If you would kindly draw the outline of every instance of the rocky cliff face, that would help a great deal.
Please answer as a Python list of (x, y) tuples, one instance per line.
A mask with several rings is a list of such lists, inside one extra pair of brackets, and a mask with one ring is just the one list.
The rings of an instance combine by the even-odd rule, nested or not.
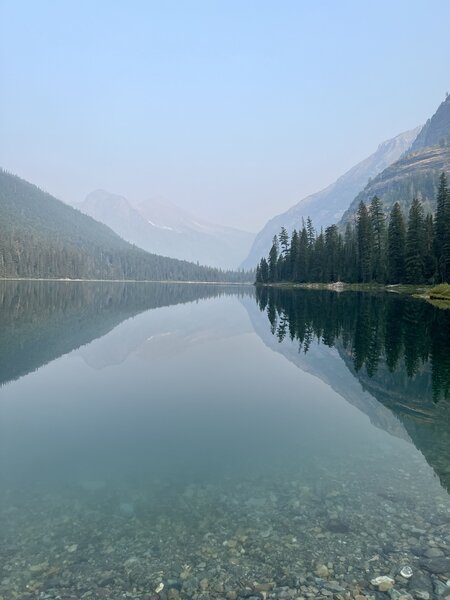
[(399, 159), (404, 152), (410, 148), (411, 144), (419, 132), (419, 128), (415, 128), (381, 144), (373, 154), (353, 167), (335, 182), (323, 190), (305, 198), (288, 210), (270, 220), (256, 237), (248, 256), (242, 264), (243, 268), (254, 268), (261, 258), (268, 254), (273, 236), (279, 233), (282, 225), (291, 231), (295, 228), (301, 227), (302, 220), (310, 216), (316, 228), (325, 227), (339, 221), (343, 214), (359, 191), (364, 188), (370, 178), (374, 178), (389, 165)]
[(384, 170), (371, 181), (366, 186), (355, 198), (343, 216), (342, 223), (354, 220), (358, 206), (361, 201), (368, 203), (376, 195), (382, 200), (386, 211), (390, 210), (395, 202), (399, 202), (406, 214), (413, 199), (418, 196), (424, 203), (427, 212), (434, 212), (440, 172), (450, 173), (450, 95), (441, 104), (434, 115), (424, 126), (413, 143), (410, 151)]
[(360, 201), (367, 203), (376, 195), (382, 200), (386, 211), (390, 210), (395, 202), (399, 202), (405, 214), (414, 198), (419, 197), (423, 202), (427, 211), (434, 211), (440, 174), (444, 170), (448, 175), (450, 172), (450, 146), (433, 146), (406, 155), (386, 169), (375, 178), (358, 194), (342, 217), (342, 224), (354, 220)]
[(437, 145), (445, 145), (450, 146), (450, 95), (448, 95), (438, 108), (436, 112), (431, 119), (429, 119), (420, 132), (411, 147), (411, 151), (415, 152), (424, 148)]

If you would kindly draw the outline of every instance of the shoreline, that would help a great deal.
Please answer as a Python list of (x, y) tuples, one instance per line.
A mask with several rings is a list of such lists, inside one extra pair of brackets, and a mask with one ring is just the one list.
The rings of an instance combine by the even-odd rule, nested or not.
[(439, 308), (450, 309), (450, 299), (430, 292), (437, 286), (424, 284), (420, 285), (404, 284), (348, 283), (343, 282), (323, 283), (296, 283), (288, 282), (266, 283), (244, 282), (210, 281), (180, 280), (150, 280), (116, 279), (36, 278), (8, 278), (0, 277), (0, 282), (15, 281), (55, 282), (64, 283), (141, 283), (178, 284), (199, 285), (263, 287), (286, 289), (309, 289), (334, 291), (338, 293), (345, 292), (395, 293), (405, 295), (424, 300)]
[(334, 291), (338, 293), (343, 292), (354, 291), (377, 293), (393, 293), (410, 296), (415, 298), (424, 300), (440, 308), (450, 309), (450, 299), (431, 293), (436, 286), (424, 284), (419, 285), (407, 284), (346, 283), (345, 282), (323, 283), (302, 283), (278, 282), (276, 283), (259, 283), (254, 285), (257, 287), (268, 287), (286, 289), (305, 289), (328, 290)]
[(76, 283), (102, 282), (103, 283), (154, 283), (177, 284), (202, 284), (214, 285), (253, 286), (254, 282), (238, 282), (216, 281), (176, 280), (145, 280), (123, 279), (108, 279), (58, 278), (4, 278), (0, 277), (0, 282), (9, 281), (42, 281), (53, 282)]

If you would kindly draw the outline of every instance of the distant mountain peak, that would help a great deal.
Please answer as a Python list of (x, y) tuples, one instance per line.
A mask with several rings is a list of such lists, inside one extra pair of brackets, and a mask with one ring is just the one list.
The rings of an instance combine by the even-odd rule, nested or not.
[(83, 212), (108, 226), (124, 239), (149, 252), (162, 255), (227, 269), (236, 268), (247, 253), (255, 235), (251, 233), (210, 223), (190, 214), (170, 201), (157, 197), (150, 198), (145, 201), (133, 202), (122, 196), (99, 189), (90, 193), (78, 207)]

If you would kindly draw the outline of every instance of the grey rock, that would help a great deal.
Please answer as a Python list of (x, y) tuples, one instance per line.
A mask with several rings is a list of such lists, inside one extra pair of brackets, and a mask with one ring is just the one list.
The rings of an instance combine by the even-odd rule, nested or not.
[(340, 533), (345, 534), (350, 532), (350, 527), (348, 523), (340, 519), (331, 519), (327, 522), (326, 527), (330, 532), (335, 533)]
[(105, 587), (110, 585), (114, 583), (114, 576), (111, 574), (105, 576), (99, 580), (98, 585), (100, 587)]
[(420, 560), (420, 564), (423, 568), (432, 573), (437, 574), (442, 574), (450, 577), (450, 558), (442, 557), (438, 557), (436, 558), (424, 558)]
[(450, 588), (442, 582), (440, 580), (436, 579), (434, 582), (434, 590), (435, 594), (439, 597), (444, 597), (449, 594), (450, 590)]
[(337, 581), (329, 581), (324, 584), (324, 587), (329, 590), (336, 592), (343, 592), (344, 590), (345, 589), (341, 587)]
[(427, 548), (423, 553), (424, 556), (428, 558), (432, 558), (443, 557), (444, 553), (440, 549), (433, 547), (429, 548)]
[(409, 588), (415, 597), (417, 592), (426, 592), (433, 595), (433, 583), (429, 575), (418, 571), (414, 573), (409, 583)]

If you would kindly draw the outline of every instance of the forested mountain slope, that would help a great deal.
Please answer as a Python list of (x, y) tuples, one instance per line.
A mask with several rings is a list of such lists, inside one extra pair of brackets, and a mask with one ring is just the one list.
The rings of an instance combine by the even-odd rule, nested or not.
[(216, 269), (203, 267), (187, 262), (150, 254), (124, 241), (109, 228), (58, 200), (46, 192), (16, 176), (0, 170), (0, 277), (66, 278), (159, 280), (183, 280), (208, 281), (233, 280), (243, 278), (242, 274), (224, 273)]

